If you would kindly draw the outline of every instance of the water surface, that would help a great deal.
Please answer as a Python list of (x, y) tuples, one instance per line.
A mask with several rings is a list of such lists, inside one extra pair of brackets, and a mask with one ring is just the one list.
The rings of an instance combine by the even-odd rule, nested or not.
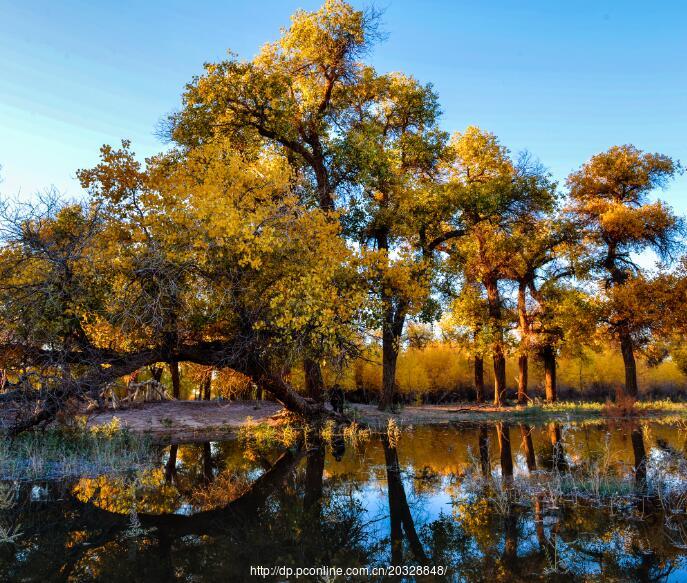
[(572, 424), (548, 423), (537, 426), (499, 423), (410, 428), (390, 437), (375, 435), (355, 443), (338, 438), (325, 443), (246, 449), (236, 441), (160, 447), (154, 468), (124, 476), (85, 477), (71, 481), (3, 484), (0, 493), (0, 526), (15, 542), (0, 544), (0, 574), (7, 581), (285, 581), (285, 575), (251, 576), (251, 567), (377, 567), (389, 565), (442, 566), (446, 573), (412, 577), (303, 577), (299, 580), (538, 581), (612, 580), (617, 581), (687, 581), (687, 522), (685, 518), (687, 495), (686, 433), (676, 424), (616, 422)]

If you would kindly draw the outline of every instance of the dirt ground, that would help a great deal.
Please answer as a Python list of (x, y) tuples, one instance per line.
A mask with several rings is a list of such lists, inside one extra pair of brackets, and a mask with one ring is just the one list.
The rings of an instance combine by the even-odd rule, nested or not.
[[(90, 427), (110, 423), (114, 417), (132, 432), (150, 435), (157, 441), (185, 442), (197, 440), (216, 439), (229, 436), (239, 428), (251, 422), (279, 423), (280, 417), (285, 411), (279, 404), (269, 401), (168, 401), (139, 404), (126, 409), (110, 410), (91, 414), (87, 422)], [(487, 405), (407, 406), (397, 413), (380, 412), (374, 405), (355, 404), (347, 412), (352, 418), (380, 428), (386, 426), (387, 420), (392, 416), (399, 425), (442, 423), (479, 420), (483, 414), (498, 413), (498, 409)]]
[(269, 401), (165, 401), (138, 404), (125, 409), (103, 411), (91, 414), (87, 422), (90, 427), (110, 423), (115, 416), (121, 424), (132, 432), (150, 435), (155, 440), (171, 442), (184, 442), (219, 438), (228, 436), (242, 426), (252, 422), (278, 423), (276, 416), (284, 410), (279, 404)]
[[(91, 413), (88, 418), (88, 427), (108, 424), (115, 417), (133, 433), (149, 435), (155, 441), (171, 443), (225, 439), (231, 437), (241, 427), (252, 422), (278, 424), (283, 421), (286, 411), (280, 404), (270, 401), (168, 401), (137, 404), (125, 409), (103, 411)], [(489, 404), (456, 403), (445, 405), (407, 406), (396, 412), (380, 412), (375, 405), (349, 404), (345, 413), (351, 418), (375, 428), (383, 429), (392, 417), (399, 426), (456, 423), (477, 423), (489, 420), (524, 421), (538, 412), (521, 406), (495, 407)], [(601, 418), (601, 411), (565, 410), (543, 413), (547, 421), (555, 420)], [(640, 416), (651, 416), (662, 412), (643, 411)], [(0, 427), (7, 425), (9, 418), (3, 420), (0, 413)], [(687, 416), (687, 408), (680, 413)]]

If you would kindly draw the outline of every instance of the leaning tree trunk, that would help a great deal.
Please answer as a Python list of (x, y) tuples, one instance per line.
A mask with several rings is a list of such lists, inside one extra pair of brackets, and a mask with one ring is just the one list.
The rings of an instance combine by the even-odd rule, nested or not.
[(546, 345), (541, 352), (541, 357), (544, 369), (545, 381), (545, 398), (547, 402), (552, 403), (557, 400), (556, 364), (556, 356), (554, 347), (550, 345)]
[[(267, 391), (286, 408), (295, 413), (312, 420), (328, 417), (341, 421), (347, 420), (344, 416), (327, 410), (323, 405), (300, 394), (278, 374), (271, 371), (269, 364), (256, 359), (256, 353), (242, 346), (242, 351), (237, 351), (233, 343), (213, 342), (201, 342), (193, 345), (181, 346), (170, 355), (166, 349), (150, 349), (128, 353), (113, 353), (109, 351), (92, 351), (89, 356), (92, 363), (90, 367), (81, 377), (41, 391), (30, 415), (17, 421), (7, 432), (10, 437), (37, 426), (53, 421), (58, 413), (66, 407), (70, 399), (83, 400), (87, 398), (95, 399), (105, 387), (118, 379), (144, 367), (151, 367), (160, 362), (178, 363), (187, 362), (217, 368), (230, 368), (251, 378), (257, 386)], [(157, 367), (150, 370), (157, 376)], [(78, 353), (70, 358), (81, 358)], [(9, 395), (2, 395), (3, 401)], [(175, 368), (171, 366), (172, 375)], [(44, 358), (51, 359), (49, 354)]]
[(627, 330), (621, 330), (620, 335), (620, 340), (621, 350), (623, 358), (625, 371), (625, 394), (635, 398), (638, 393), (638, 388), (636, 364), (634, 353), (634, 348), (632, 338), (630, 334)]

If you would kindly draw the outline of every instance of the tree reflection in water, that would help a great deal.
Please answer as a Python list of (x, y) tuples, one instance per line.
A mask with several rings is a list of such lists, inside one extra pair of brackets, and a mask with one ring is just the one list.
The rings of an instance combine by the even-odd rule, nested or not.
[[(562, 427), (558, 424), (512, 428), (505, 423), (461, 428), (418, 428), (403, 433), (398, 441), (383, 434), (358, 450), (337, 439), (330, 443), (308, 438), (307, 450), (299, 446), (248, 459), (237, 442), (171, 446), (161, 455), (159, 467), (134, 476), (84, 478), (75, 483), (46, 483), (47, 493), (39, 499), (32, 483), (17, 486), (12, 505), (0, 508), (0, 525), (20, 524), (22, 535), (14, 544), (0, 545), (0, 572), (6, 580), (104, 581), (251, 580), (250, 565), (351, 566), (398, 564), (446, 565), (452, 570), (447, 577), (429, 577), (428, 581), (622, 580), (655, 581), (684, 579), (680, 514), (669, 515), (668, 501), (655, 498), (657, 470), (669, 472), (674, 485), (685, 465), (681, 435), (674, 428), (653, 424), (649, 431), (641, 425)], [(553, 484), (582, 483), (608, 449), (608, 484), (617, 484), (616, 502), (552, 492)], [(493, 432), (500, 470), (492, 475), (488, 433)], [(480, 458), (473, 460), (467, 446), (477, 444)], [(473, 483), (472, 471), (483, 477)]]

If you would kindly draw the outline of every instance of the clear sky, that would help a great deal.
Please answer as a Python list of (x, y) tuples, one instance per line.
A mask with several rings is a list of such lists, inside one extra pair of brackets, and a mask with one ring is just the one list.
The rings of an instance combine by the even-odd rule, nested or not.
[[(380, 71), (401, 70), (435, 86), (442, 100), (444, 129), (455, 132), (472, 123), (494, 132), (514, 151), (529, 149), (560, 179), (595, 153), (615, 144), (632, 143), (643, 149), (662, 152), (687, 162), (687, 3), (675, 0), (648, 2), (605, 0), (487, 2), (456, 0), (378, 0), (388, 38), (375, 48), (369, 59)], [(264, 41), (274, 40), (295, 8), (315, 9), (320, 2), (305, 0), (146, 1), (62, 0), (58, 1), (0, 0), (0, 163), (4, 180), (0, 189), (5, 195), (26, 197), (53, 184), (71, 197), (80, 193), (73, 171), (95, 163), (100, 145), (130, 138), (137, 153), (147, 156), (163, 147), (154, 136), (157, 121), (166, 113), (178, 107), (183, 84), (201, 71), (202, 62), (220, 60), (228, 48), (249, 59)], [(687, 176), (683, 176), (661, 195), (682, 213), (687, 212)]]

